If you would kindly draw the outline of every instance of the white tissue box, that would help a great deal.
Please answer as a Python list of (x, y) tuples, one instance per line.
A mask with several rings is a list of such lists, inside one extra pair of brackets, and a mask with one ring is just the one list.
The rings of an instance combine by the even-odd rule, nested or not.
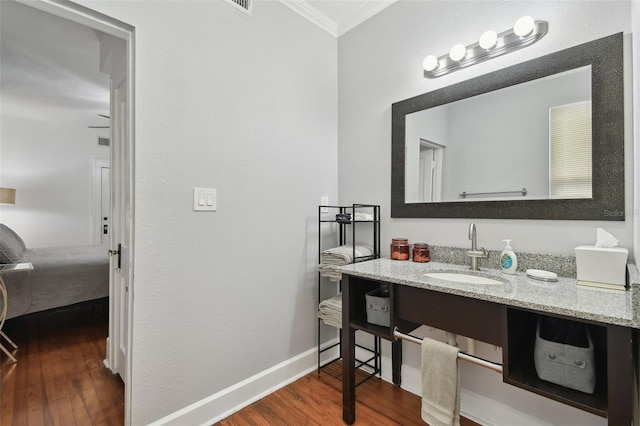
[(626, 285), (626, 271), (628, 254), (628, 250), (620, 247), (604, 248), (600, 248), (585, 245), (576, 247), (575, 250), (577, 270), (577, 276), (578, 284), (620, 289), (624, 290)]

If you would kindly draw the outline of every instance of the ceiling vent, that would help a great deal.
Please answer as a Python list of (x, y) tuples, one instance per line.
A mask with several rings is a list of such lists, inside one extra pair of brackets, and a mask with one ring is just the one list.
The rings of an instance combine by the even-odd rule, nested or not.
[(228, 3), (232, 5), (241, 10), (249, 15), (251, 15), (252, 11), (252, 1), (254, 0), (224, 0)]
[(110, 145), (110, 139), (105, 137), (98, 137), (98, 145), (103, 146), (105, 146), (109, 147)]

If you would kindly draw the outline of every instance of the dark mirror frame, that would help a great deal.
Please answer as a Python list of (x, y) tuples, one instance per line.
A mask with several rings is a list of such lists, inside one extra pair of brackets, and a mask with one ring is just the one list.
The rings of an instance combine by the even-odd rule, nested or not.
[[(468, 218), (625, 221), (624, 144), (624, 97), (623, 36), (621, 32), (613, 35), (560, 51), (453, 85), (392, 104), (391, 218)], [(421, 203), (405, 203), (405, 116), (418, 111), (555, 74), (590, 65), (592, 73), (592, 199), (560, 199)]]

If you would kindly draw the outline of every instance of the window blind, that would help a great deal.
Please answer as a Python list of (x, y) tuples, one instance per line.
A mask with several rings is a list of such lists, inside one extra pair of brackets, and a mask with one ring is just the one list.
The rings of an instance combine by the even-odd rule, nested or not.
[(591, 101), (582, 101), (573, 103), (550, 107), (549, 111), (550, 131), (550, 198), (557, 199), (592, 198), (592, 123)]

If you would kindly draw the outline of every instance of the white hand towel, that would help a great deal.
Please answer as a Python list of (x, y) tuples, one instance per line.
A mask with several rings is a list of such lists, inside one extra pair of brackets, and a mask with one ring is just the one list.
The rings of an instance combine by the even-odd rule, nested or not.
[(431, 426), (460, 426), (460, 378), (458, 364), (458, 348), (426, 337), (422, 344), (422, 358), (421, 362), (422, 378), (422, 419)]

